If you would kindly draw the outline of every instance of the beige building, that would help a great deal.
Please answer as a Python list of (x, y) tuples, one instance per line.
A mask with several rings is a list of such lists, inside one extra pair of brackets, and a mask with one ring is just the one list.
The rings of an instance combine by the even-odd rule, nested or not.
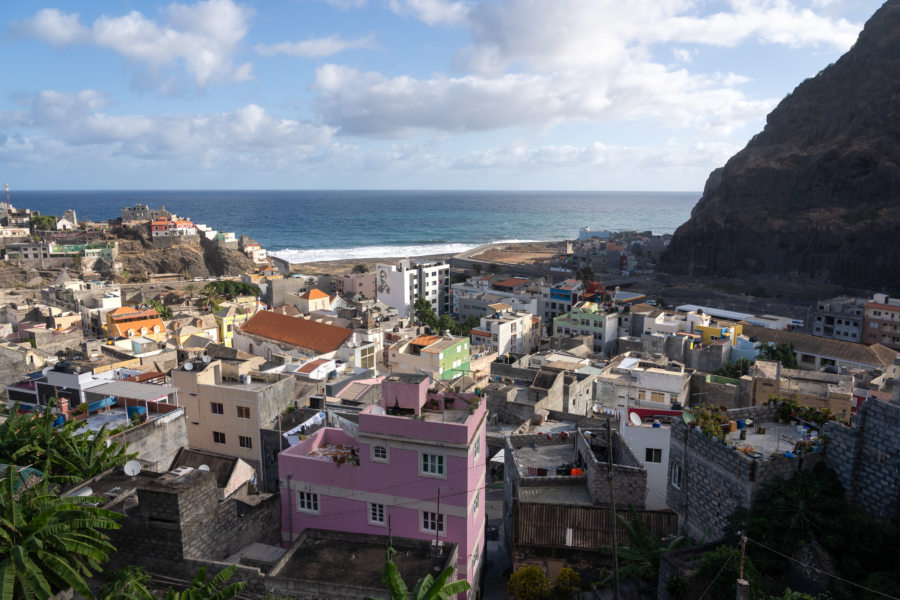
[(867, 344), (875, 344), (879, 343), (895, 350), (900, 350), (900, 300), (888, 297), (885, 293), (874, 294), (872, 301), (866, 302), (862, 341)]
[(331, 309), (331, 299), (329, 295), (317, 289), (313, 289), (301, 295), (297, 306), (302, 314), (309, 314), (316, 311), (326, 311)]
[(194, 360), (172, 371), (172, 382), (179, 390), (187, 416), (189, 444), (191, 448), (239, 458), (245, 461), (261, 474), (262, 455), (260, 428), (270, 428), (272, 423), (294, 400), (294, 379), (291, 375), (255, 372), (243, 377), (243, 382), (228, 381), (223, 378), (222, 362), (218, 360)]
[(820, 409), (828, 408), (840, 419), (849, 419), (851, 415), (852, 394), (854, 386), (853, 376), (784, 368), (779, 361), (770, 361), (758, 360), (750, 369), (748, 374), (752, 381), (751, 388), (751, 405), (757, 406), (766, 404), (770, 398), (785, 399), (793, 399), (803, 406)]

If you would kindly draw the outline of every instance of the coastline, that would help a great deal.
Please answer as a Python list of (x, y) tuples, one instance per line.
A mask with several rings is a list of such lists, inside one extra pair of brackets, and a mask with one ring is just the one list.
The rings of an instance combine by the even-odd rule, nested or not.
[(461, 257), (493, 263), (518, 264), (529, 264), (536, 259), (552, 257), (558, 253), (558, 249), (564, 240), (540, 242), (497, 242), (478, 246), (460, 253), (448, 253), (413, 256), (395, 256), (356, 258), (345, 258), (330, 260), (295, 263), (297, 272), (308, 274), (322, 274), (341, 275), (349, 273), (357, 263), (365, 265), (373, 272), (377, 263), (393, 263), (408, 258), (414, 260), (447, 260), (453, 257)]

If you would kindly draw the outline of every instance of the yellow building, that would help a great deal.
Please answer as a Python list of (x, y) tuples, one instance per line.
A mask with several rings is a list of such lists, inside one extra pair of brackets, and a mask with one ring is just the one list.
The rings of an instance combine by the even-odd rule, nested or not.
[(720, 340), (725, 339), (729, 340), (730, 344), (734, 347), (737, 337), (742, 334), (742, 325), (738, 324), (733, 324), (726, 327), (720, 324), (701, 325), (692, 323), (692, 332), (701, 335), (702, 343), (707, 344)]

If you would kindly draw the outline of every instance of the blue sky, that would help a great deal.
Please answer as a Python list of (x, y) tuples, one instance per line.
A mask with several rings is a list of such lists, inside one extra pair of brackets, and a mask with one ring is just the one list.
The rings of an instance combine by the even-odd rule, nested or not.
[(870, 0), (519, 0), (290, 0), (248, 3), (226, 0), (177, 3), (97, 0), (87, 3), (4, 2), (0, 8), (4, 92), (0, 97), (0, 173), (13, 189), (424, 189), (701, 190), (707, 176), (764, 126), (765, 116), (792, 88), (844, 54), (881, 2)]

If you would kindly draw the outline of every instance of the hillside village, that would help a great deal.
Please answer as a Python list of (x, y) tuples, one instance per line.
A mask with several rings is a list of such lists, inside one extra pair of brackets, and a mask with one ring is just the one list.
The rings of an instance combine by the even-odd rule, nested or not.
[[(387, 594), (381, 575), (388, 538), (407, 582), (452, 567), (453, 577), (470, 585), (458, 598), (503, 597), (519, 571), (535, 565), (548, 582), (574, 577), (586, 597), (640, 597), (679, 598), (705, 583), (701, 557), (732, 535), (731, 515), (767, 502), (776, 483), (831, 468), (847, 502), (869, 518), (896, 522), (900, 512), (897, 466), (900, 414), (900, 302), (884, 294), (823, 300), (808, 308), (809, 323), (787, 316), (735, 312), (697, 303), (671, 306), (613, 282), (651, 268), (666, 239), (636, 233), (614, 242), (609, 232), (585, 231), (546, 264), (515, 264), (473, 257), (388, 261), (342, 274), (312, 274), (272, 256), (252, 239), (211, 229), (162, 208), (127, 207), (115, 223), (81, 223), (73, 211), (57, 219), (6, 206), (0, 231), (7, 263), (34, 275), (30, 284), (0, 291), (0, 378), (9, 412), (5, 423), (48, 414), (59, 431), (88, 431), (128, 450), (111, 468), (62, 484), (57, 492), (121, 514), (120, 528), (108, 531), (114, 550), (97, 578), (128, 565), (142, 566), (160, 582), (190, 581), (201, 566), (215, 573), (231, 564), (247, 598), (360, 598)], [(628, 571), (629, 557), (612, 557), (609, 548), (629, 543), (627, 522), (659, 540), (685, 535), (703, 545), (666, 553), (649, 572)], [(161, 272), (133, 273), (120, 262), (121, 247), (138, 243), (165, 252), (193, 253), (206, 260)], [(51, 477), (38, 466), (8, 461), (7, 478), (20, 477), (25, 489)], [(835, 570), (827, 551), (812, 543), (796, 548), (803, 564)], [(814, 571), (799, 571), (783, 578), (814, 594), (831, 588)], [(228, 268), (209, 275), (215, 256), (227, 258)], [(610, 580), (618, 562), (622, 582)]]

